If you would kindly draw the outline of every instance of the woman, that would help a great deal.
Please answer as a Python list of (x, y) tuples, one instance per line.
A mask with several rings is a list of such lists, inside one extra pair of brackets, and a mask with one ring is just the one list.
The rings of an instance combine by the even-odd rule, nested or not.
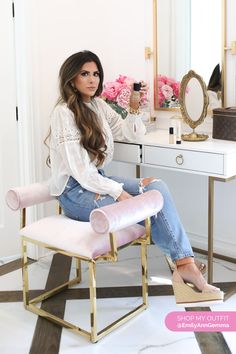
[[(121, 201), (152, 189), (160, 190), (164, 198), (164, 206), (157, 219), (152, 217), (152, 239), (162, 250), (165, 254), (169, 255), (176, 265), (173, 275), (173, 284), (176, 297), (181, 289), (188, 295), (178, 298), (178, 302), (185, 303), (222, 300), (223, 295), (220, 289), (207, 284), (195, 263), (192, 248), (178, 216), (171, 197), (166, 185), (160, 180), (155, 178), (133, 179), (118, 177), (107, 177), (102, 169), (104, 165), (110, 162), (113, 156), (113, 139), (120, 139), (127, 136), (136, 136), (131, 127), (138, 124), (142, 135), (143, 133), (138, 112), (139, 103), (131, 97), (130, 102), (130, 112), (125, 121), (107, 105), (105, 101), (98, 97), (102, 93), (103, 83), (103, 69), (99, 59), (93, 52), (83, 51), (70, 56), (63, 64), (59, 72), (60, 84), (60, 99), (52, 114), (50, 138), (50, 160), (52, 176), (51, 181), (51, 194), (57, 197), (66, 216), (77, 220), (88, 221), (92, 209)], [(193, 298), (188, 292), (189, 288), (185, 282), (193, 283), (196, 289)]]

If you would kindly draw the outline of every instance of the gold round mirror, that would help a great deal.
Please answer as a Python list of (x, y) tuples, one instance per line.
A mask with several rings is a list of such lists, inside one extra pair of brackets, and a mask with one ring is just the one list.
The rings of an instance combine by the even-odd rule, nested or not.
[(180, 109), (183, 119), (193, 130), (193, 132), (189, 134), (182, 134), (182, 139), (188, 141), (202, 141), (207, 139), (208, 135), (196, 133), (195, 128), (203, 122), (207, 114), (207, 110), (209, 102), (209, 99), (206, 86), (202, 78), (196, 73), (191, 69), (182, 79), (180, 87), (180, 93), (179, 97)]

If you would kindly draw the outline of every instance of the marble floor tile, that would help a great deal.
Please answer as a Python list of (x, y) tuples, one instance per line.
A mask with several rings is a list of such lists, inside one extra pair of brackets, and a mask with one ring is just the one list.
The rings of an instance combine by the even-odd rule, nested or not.
[[(119, 252), (119, 262), (115, 263), (99, 262), (97, 266), (97, 282), (99, 287), (108, 286), (115, 286), (136, 285), (140, 285), (140, 252), (139, 247), (135, 246)], [(148, 247), (148, 270), (149, 284), (171, 284), (171, 274), (164, 256), (158, 249), (153, 245)], [(43, 257), (36, 263), (30, 265), (29, 279), (32, 289), (44, 289), (51, 263), (52, 255)], [(236, 264), (231, 263), (218, 259), (214, 259), (214, 282), (236, 281)], [(0, 290), (22, 290), (21, 270), (19, 270), (6, 274), (0, 277)], [(88, 269), (87, 262), (82, 262), (82, 278), (83, 280), (79, 287), (87, 287), (87, 277)], [(206, 263), (207, 263), (207, 257), (196, 253), (196, 257)], [(75, 262), (73, 262), (71, 273), (71, 278), (75, 276)], [(104, 277), (104, 270), (106, 273), (106, 277)]]
[(25, 310), (22, 303), (0, 303), (0, 354), (25, 354), (29, 353), (29, 351), (37, 319), (37, 316), (30, 312)]
[[(165, 354), (182, 353), (191, 350), (191, 354), (201, 353), (197, 341), (193, 332), (172, 332), (165, 327), (165, 318), (168, 312), (185, 310), (175, 305), (174, 296), (150, 296), (148, 309), (94, 345), (86, 339), (63, 328), (59, 354), (111, 354)], [(33, 337), (37, 316), (23, 309), (23, 303), (0, 303), (0, 354), (28, 354)], [(97, 269), (97, 287), (112, 287), (140, 285), (140, 276), (139, 247), (135, 246), (120, 252), (119, 257), (119, 263), (111, 264), (104, 262), (99, 263)], [(110, 320), (114, 320), (135, 305), (140, 299), (135, 297), (128, 298), (98, 299), (99, 322), (101, 327), (106, 326)], [(148, 250), (148, 264), (149, 284), (171, 284), (171, 274), (164, 256), (155, 246), (150, 246)], [(68, 300), (66, 304), (65, 318), (85, 327), (89, 327), (89, 320), (87, 312), (89, 304), (87, 300)], [(44, 289), (51, 264), (52, 255), (40, 259), (39, 262), (30, 265), (30, 280), (32, 289)], [(222, 260), (214, 259), (214, 281), (222, 282), (229, 281), (236, 281), (236, 265)], [(0, 277), (0, 291), (22, 290), (21, 275), (21, 270), (17, 270)], [(236, 294), (221, 305), (211, 307), (211, 311), (236, 311)], [(224, 336), (232, 353), (236, 353), (235, 334), (230, 332), (223, 332)], [(87, 279), (88, 267), (83, 261), (82, 272), (83, 280), (79, 287), (88, 287)], [(206, 261), (206, 256), (196, 255), (201, 261)], [(75, 276), (75, 264), (73, 263), (71, 276)]]
[[(172, 332), (167, 329), (165, 325), (165, 320), (166, 314), (172, 311), (176, 311), (176, 308), (173, 295), (169, 297), (163, 296), (158, 297), (153, 297), (149, 298), (149, 306), (147, 310), (143, 312), (133, 319), (107, 336), (97, 343), (93, 344), (75, 334), (63, 329), (63, 332), (60, 349), (60, 354), (70, 353), (70, 354), (79, 352), (81, 354), (107, 354), (112, 353), (116, 354), (121, 353), (125, 354), (150, 353), (168, 353), (172, 354), (175, 352), (186, 352), (186, 348), (191, 347), (191, 353), (195, 354), (200, 352), (197, 342), (193, 333), (176, 332)], [(137, 298), (115, 299), (98, 300), (98, 306), (103, 313), (99, 317), (102, 327), (107, 325), (109, 320), (111, 321), (122, 315), (125, 310), (132, 309), (132, 306), (137, 306)], [(78, 301), (67, 301), (66, 312), (66, 316), (67, 320), (72, 320), (78, 323), (78, 316), (80, 320), (81, 326), (88, 326), (88, 316), (85, 312), (88, 305), (84, 299), (83, 309), (79, 316), (75, 314), (79, 306)]]
[[(223, 311), (221, 312), (228, 311), (234, 311), (236, 314), (236, 294), (235, 294), (224, 302), (220, 306), (211, 306), (211, 310), (212, 312), (217, 311)], [(224, 337), (232, 353), (236, 353), (236, 347), (235, 332), (223, 332)]]
[[(134, 246), (119, 252), (119, 261), (116, 263), (98, 262), (97, 267), (97, 286), (101, 287), (110, 286), (116, 286), (141, 285), (141, 276), (140, 253), (140, 247)], [(171, 274), (164, 256), (155, 246), (150, 246), (148, 249), (148, 276), (150, 284), (170, 284)], [(82, 280), (85, 280), (77, 287), (87, 287), (87, 281), (88, 266), (86, 262), (82, 262)], [(73, 263), (71, 274), (71, 278), (75, 276), (75, 263)], [(155, 279), (153, 282), (153, 276)]]
[[(29, 281), (31, 289), (43, 289), (45, 286), (48, 274), (50, 268), (51, 262), (52, 257), (50, 256), (39, 260), (38, 262), (30, 264), (29, 267)], [(18, 290), (22, 290), (22, 273), (21, 268), (17, 270), (6, 274), (0, 277), (0, 291), (2, 290), (7, 291)]]

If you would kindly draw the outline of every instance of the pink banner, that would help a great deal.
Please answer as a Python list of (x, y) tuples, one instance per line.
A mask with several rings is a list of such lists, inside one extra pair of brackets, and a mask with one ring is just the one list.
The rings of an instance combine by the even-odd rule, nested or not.
[(198, 332), (217, 332), (236, 331), (236, 311), (213, 311), (215, 312), (207, 311), (197, 311), (187, 312), (183, 311), (179, 312), (171, 312), (166, 316), (165, 321), (166, 327), (172, 331), (180, 331), (187, 332), (185, 331)]

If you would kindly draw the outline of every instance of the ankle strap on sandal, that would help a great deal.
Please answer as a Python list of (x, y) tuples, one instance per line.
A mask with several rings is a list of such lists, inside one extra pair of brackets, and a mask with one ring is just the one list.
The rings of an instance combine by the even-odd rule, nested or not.
[(194, 258), (192, 257), (187, 257), (180, 259), (176, 260), (176, 265), (177, 267), (183, 265), (187, 264), (194, 263)]

